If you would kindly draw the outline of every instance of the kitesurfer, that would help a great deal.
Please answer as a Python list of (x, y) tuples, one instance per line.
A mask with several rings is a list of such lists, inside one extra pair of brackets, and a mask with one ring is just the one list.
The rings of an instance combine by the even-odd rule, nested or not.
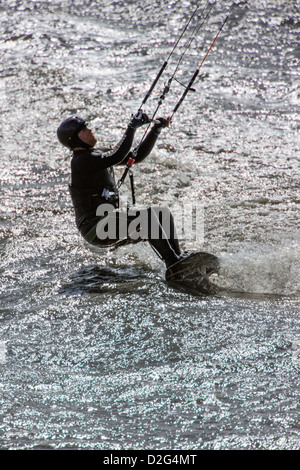
[[(173, 216), (168, 208), (164, 207), (162, 212), (153, 206), (136, 210), (126, 207), (126, 211), (120, 207), (120, 200), (113, 167), (117, 165), (125, 165), (133, 154), (135, 163), (140, 163), (150, 154), (162, 129), (169, 126), (170, 119), (160, 118), (156, 120), (136, 150), (132, 153), (131, 149), (136, 129), (151, 122), (146, 114), (140, 110), (129, 123), (122, 139), (113, 149), (95, 148), (97, 140), (92, 131), (82, 117), (72, 116), (64, 120), (57, 129), (57, 134), (59, 141), (73, 152), (71, 162), (71, 180), (69, 189), (75, 211), (76, 223), (78, 230), (86, 241), (95, 246), (115, 246), (147, 240), (164, 262), (167, 268), (177, 262), (182, 257), (175, 228)], [(126, 227), (126, 232), (124, 232), (124, 222)]]

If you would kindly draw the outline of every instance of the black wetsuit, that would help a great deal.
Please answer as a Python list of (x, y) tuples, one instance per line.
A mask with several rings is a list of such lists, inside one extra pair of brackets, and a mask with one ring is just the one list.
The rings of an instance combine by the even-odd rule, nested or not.
[[(103, 149), (86, 149), (74, 151), (71, 163), (71, 182), (69, 188), (72, 199), (75, 212), (76, 222), (78, 229), (82, 235), (89, 243), (99, 246), (107, 246), (121, 242), (118, 235), (114, 239), (104, 240), (99, 239), (96, 234), (96, 227), (101, 218), (96, 214), (98, 207), (104, 204), (109, 204), (117, 209), (119, 206), (119, 197), (113, 167), (115, 165), (125, 165), (132, 154), (130, 151), (133, 141), (135, 130), (129, 126), (118, 145), (111, 150)], [(146, 238), (165, 261), (168, 266), (176, 261), (180, 251), (175, 231), (173, 219), (171, 215), (171, 235), (168, 240), (152, 240), (150, 234)], [(135, 157), (135, 164), (143, 161), (150, 153), (154, 146), (160, 131), (153, 127), (141, 144)], [(134, 243), (135, 241), (127, 238), (126, 243)], [(149, 221), (151, 208), (149, 210)]]

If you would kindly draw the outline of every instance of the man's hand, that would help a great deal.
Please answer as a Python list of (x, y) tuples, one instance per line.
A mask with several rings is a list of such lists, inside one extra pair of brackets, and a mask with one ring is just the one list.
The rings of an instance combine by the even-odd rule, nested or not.
[(134, 129), (136, 129), (150, 122), (150, 120), (147, 114), (143, 113), (141, 108), (135, 116), (134, 115), (129, 125)]
[(163, 128), (169, 127), (171, 122), (172, 117), (168, 117), (166, 118), (161, 117), (157, 119), (155, 119), (154, 130), (156, 134), (159, 134)]
[(153, 126), (157, 129), (162, 129), (168, 127), (169, 127), (172, 118), (170, 117), (165, 118), (161, 117), (155, 120), (159, 122), (155, 122), (155, 126)]

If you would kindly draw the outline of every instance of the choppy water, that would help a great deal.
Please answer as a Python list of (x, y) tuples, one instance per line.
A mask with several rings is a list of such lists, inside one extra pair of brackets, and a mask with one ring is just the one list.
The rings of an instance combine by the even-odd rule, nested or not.
[[(222, 289), (217, 296), (201, 297), (173, 290), (165, 286), (163, 266), (146, 244), (110, 253), (89, 248), (77, 234), (67, 187), (69, 179), (69, 154), (56, 141), (56, 128), (62, 120), (75, 112), (90, 120), (100, 142), (110, 146), (118, 141), (129, 118), (137, 108), (196, 4), (192, 1), (50, 1), (8, 0), (0, 2), (1, 187), (0, 246), (1, 265), (0, 402), (0, 448), (5, 449), (300, 449), (299, 416), (300, 299), (299, 162), (299, 110), (300, 94), (299, 3), (291, 0), (238, 2), (202, 70), (207, 76), (174, 117), (172, 128), (163, 134), (150, 159), (135, 169), (138, 203), (167, 203), (171, 207), (192, 200), (204, 204), (204, 242), (198, 245), (183, 241), (183, 249), (200, 248), (220, 256), (222, 267), (217, 283)], [(185, 80), (194, 72), (232, 4), (225, 0), (218, 3), (183, 60), (180, 79)], [(160, 112), (167, 116), (180, 95), (180, 86), (175, 84)], [(145, 112), (153, 112), (164, 81), (146, 104)], [(176, 62), (172, 59), (167, 70), (170, 74)]]

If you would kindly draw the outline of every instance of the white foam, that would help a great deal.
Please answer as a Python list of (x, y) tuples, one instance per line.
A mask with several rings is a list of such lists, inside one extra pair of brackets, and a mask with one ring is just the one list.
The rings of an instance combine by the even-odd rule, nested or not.
[(299, 243), (295, 240), (273, 246), (249, 245), (240, 247), (237, 251), (224, 253), (220, 256), (221, 264), (220, 274), (216, 282), (221, 287), (230, 291), (259, 294), (290, 295), (295, 295), (300, 294), (300, 250)]
[(6, 363), (6, 346), (5, 342), (1, 341), (0, 342), (0, 364), (2, 364)]

